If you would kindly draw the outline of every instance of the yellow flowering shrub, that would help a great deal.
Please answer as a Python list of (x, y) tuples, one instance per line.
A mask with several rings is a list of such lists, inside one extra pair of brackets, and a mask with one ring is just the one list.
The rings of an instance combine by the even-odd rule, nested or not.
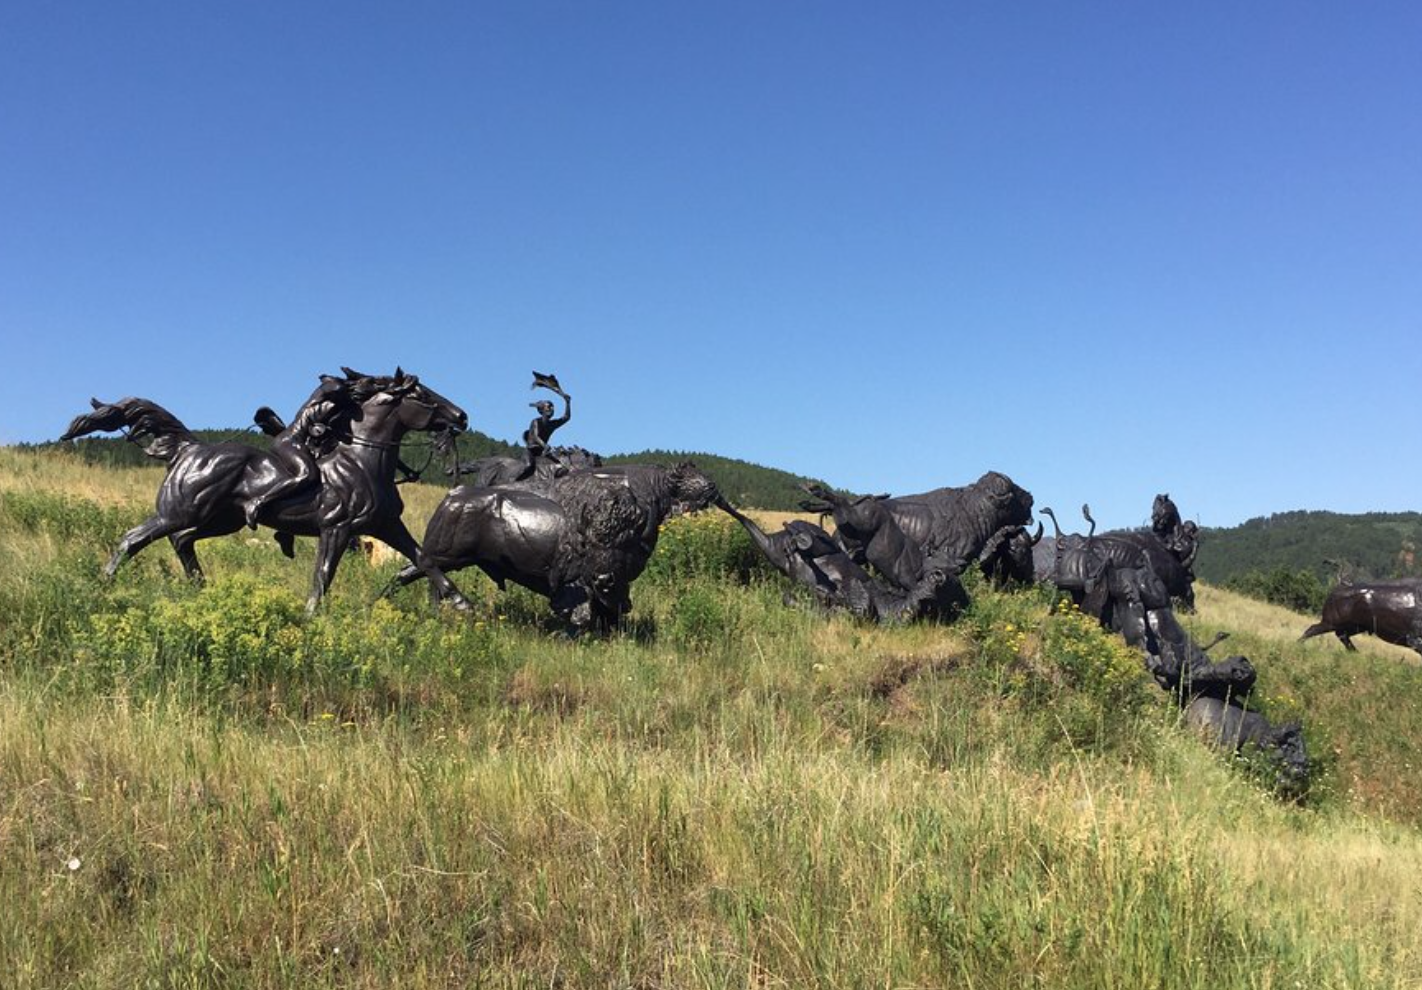
[(1043, 629), (1042, 653), (1045, 660), (1061, 671), (1073, 686), (1114, 704), (1136, 705), (1148, 697), (1147, 688), (1151, 683), (1140, 652), (1126, 644), (1118, 634), (1103, 629), (1095, 618), (1082, 612), (1078, 605), (1064, 599), (1052, 611)]
[(644, 578), (653, 581), (681, 581), (692, 577), (731, 578), (744, 581), (754, 573), (774, 574), (741, 526), (723, 512), (710, 510), (671, 518), (661, 525), (656, 548), (644, 572)]

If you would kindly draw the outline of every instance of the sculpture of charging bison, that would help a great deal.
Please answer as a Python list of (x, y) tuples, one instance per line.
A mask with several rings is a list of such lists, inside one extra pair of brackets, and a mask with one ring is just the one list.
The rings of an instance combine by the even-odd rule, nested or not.
[(956, 565), (959, 574), (1004, 530), (1013, 530), (1031, 524), (1033, 497), (1000, 472), (988, 472), (970, 486), (945, 487), (912, 496), (868, 496), (850, 500), (819, 485), (806, 488), (812, 499), (801, 504), (806, 510), (833, 515), (839, 540), (851, 555), (863, 557), (902, 588), (912, 587), (918, 577), (913, 554), (916, 549), (918, 557), (940, 557)]
[[(642, 572), (656, 545), (659, 527), (674, 510), (697, 511), (721, 499), (713, 481), (689, 463), (671, 469), (649, 465), (628, 465), (569, 472), (537, 491), (515, 486), (495, 487), (463, 486), (453, 489), (436, 509), (428, 524), (416, 566), (404, 568), (395, 580), (401, 586), (425, 576), (478, 565), (503, 589), (509, 580), (549, 598), (552, 610), (576, 631), (609, 629), (630, 609), (630, 584)], [(434, 584), (431, 595), (459, 607), (469, 606), (462, 594)]]
[[(554, 418), (552, 402), (537, 401), (521, 458), (485, 458), (452, 471), (474, 474), (439, 504), (418, 547), (401, 520), (403, 504), (395, 486), (402, 437), (411, 432), (430, 432), (432, 447), (452, 453), (454, 437), (469, 426), (463, 410), (398, 368), (392, 376), (371, 376), (343, 368), (344, 377), (325, 376), (289, 425), (265, 406), (255, 418), (274, 439), (269, 452), (235, 443), (206, 443), (156, 403), (135, 397), (102, 404), (75, 419), (62, 439), (121, 429), (169, 466), (152, 518), (125, 534), (104, 571), (111, 577), (122, 561), (166, 535), (190, 577), (201, 579), (195, 541), (260, 525), (271, 526), (289, 557), (295, 535), (314, 535), (319, 541), (309, 609), (317, 607), (353, 534), (375, 535), (411, 559), (391, 586), (429, 578), (433, 600), (469, 606), (445, 572), (475, 565), (503, 588), (511, 581), (548, 598), (552, 611), (576, 631), (609, 629), (631, 609), (630, 586), (653, 554), (661, 525), (670, 514), (718, 506), (733, 517), (775, 569), (811, 591), (818, 603), (876, 622), (952, 617), (969, 603), (960, 576), (974, 565), (996, 586), (1030, 582), (1042, 526), (1031, 532), (1033, 496), (999, 472), (988, 472), (972, 484), (904, 496), (847, 497), (813, 484), (803, 508), (834, 517), (836, 533), (797, 519), (770, 535), (723, 498), (710, 478), (692, 465), (602, 467), (600, 457), (580, 448), (553, 448), (550, 437), (571, 418), (571, 398), (553, 375), (533, 373), (533, 388), (549, 389), (564, 400), (563, 417)], [(1146, 668), (1218, 746), (1236, 750), (1252, 744), (1273, 761), (1292, 790), (1306, 787), (1310, 765), (1298, 725), (1275, 726), (1245, 705), (1257, 674), (1243, 655), (1216, 661), (1195, 641), (1174, 617), (1173, 600), (1191, 608), (1198, 530), (1163, 493), (1155, 498), (1149, 530), (1096, 535), (1094, 519), (1087, 535), (1063, 535), (1050, 508), (1056, 535), (1048, 578), (1099, 621), (1144, 653)], [(1422, 580), (1342, 585), (1330, 595), (1321, 620), (1303, 638), (1333, 632), (1351, 650), (1351, 636), (1366, 632), (1422, 652)]]
[(961, 488), (945, 487), (917, 495), (846, 497), (820, 485), (805, 486), (811, 498), (801, 503), (804, 510), (833, 516), (836, 528), (835, 541), (854, 563), (865, 566), (899, 592), (917, 599), (928, 585), (937, 587), (932, 601), (919, 604), (922, 613), (948, 619), (968, 603), (958, 576), (986, 554), (998, 569), (1021, 574), (1024, 560), (1030, 560), (1033, 539), (1024, 529), (1031, 521), (1032, 495), (999, 472), (989, 472), (972, 484)]
[(1323, 607), (1321, 621), (1309, 627), (1303, 634), (1302, 639), (1333, 632), (1348, 650), (1356, 650), (1350, 638), (1355, 635), (1370, 633), (1387, 642), (1407, 647), (1422, 654), (1422, 579), (1401, 579), (1387, 582), (1365, 582), (1337, 585), (1329, 594)]

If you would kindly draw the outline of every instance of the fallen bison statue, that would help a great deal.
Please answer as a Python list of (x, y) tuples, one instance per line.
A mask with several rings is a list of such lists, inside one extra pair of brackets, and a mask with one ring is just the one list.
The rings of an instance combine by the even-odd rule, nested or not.
[(767, 535), (755, 522), (723, 500), (717, 504), (743, 527), (759, 551), (776, 569), (796, 583), (811, 590), (819, 604), (830, 609), (843, 609), (858, 617), (874, 621), (899, 622), (939, 613), (943, 607), (960, 608), (968, 602), (958, 578), (931, 563), (924, 568), (924, 577), (912, 591), (903, 592), (872, 576), (848, 555), (823, 528), (802, 520), (787, 521), (779, 532)]
[[(901, 593), (915, 595), (937, 570), (957, 579), (972, 563), (988, 558), (1007, 558), (1009, 568), (1021, 568), (1021, 563), (1012, 563), (1014, 553), (1030, 559), (1033, 538), (1024, 531), (1031, 522), (1032, 495), (999, 472), (988, 472), (973, 484), (961, 488), (945, 487), (921, 494), (898, 497), (884, 495), (850, 498), (814, 484), (805, 488), (811, 498), (801, 503), (804, 510), (833, 516), (836, 528), (835, 540), (853, 561), (868, 568)], [(967, 601), (957, 581), (943, 583), (933, 608), (946, 618)]]
[[(1301, 728), (1295, 723), (1276, 727), (1244, 704), (1256, 682), (1256, 670), (1245, 656), (1232, 656), (1218, 662), (1209, 659), (1208, 650), (1226, 637), (1222, 634), (1204, 646), (1197, 644), (1176, 619), (1166, 583), (1152, 565), (1152, 558), (1138, 547), (1129, 553), (1130, 544), (1112, 542), (1094, 535), (1062, 537), (1059, 530), (1051, 579), (1104, 627), (1120, 633), (1128, 644), (1144, 652), (1146, 666), (1159, 685), (1178, 698), (1191, 724), (1208, 730), (1213, 745), (1236, 752), (1251, 746), (1274, 765), (1280, 792), (1296, 795), (1307, 789), (1310, 767)], [(1042, 511), (1057, 523), (1049, 508)]]
[(1212, 745), (1228, 752), (1256, 752), (1272, 766), (1276, 785), (1282, 793), (1297, 796), (1307, 791), (1310, 767), (1300, 724), (1293, 722), (1275, 727), (1260, 714), (1246, 709), (1234, 701), (1227, 702), (1214, 697), (1198, 696), (1190, 701), (1185, 710), (1186, 723), (1202, 733)]

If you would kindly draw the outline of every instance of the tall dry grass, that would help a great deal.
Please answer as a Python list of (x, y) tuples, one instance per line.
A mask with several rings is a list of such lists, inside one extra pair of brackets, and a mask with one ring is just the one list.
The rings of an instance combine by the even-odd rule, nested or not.
[[(1200, 746), (1112, 639), (1046, 610), (1050, 595), (977, 591), (973, 609), (954, 627), (872, 628), (783, 603), (784, 584), (743, 568), (732, 524), (713, 516), (668, 527), (657, 563), (637, 585), (629, 628), (603, 641), (563, 639), (538, 599), (459, 574), (477, 605), (472, 616), (435, 614), (417, 588), (374, 604), (394, 566), (349, 560), (322, 615), (301, 614), (310, 550), (287, 563), (265, 537), (243, 534), (202, 545), (212, 582), (201, 591), (183, 583), (166, 547), (153, 547), (106, 585), (97, 569), (154, 471), (88, 473), (47, 454), (1, 490), (0, 541), (0, 965), (6, 986), (507, 987), (1407, 987), (1422, 984), (1422, 905), (1416, 776), (1405, 774), (1420, 723), (1413, 663), (1292, 642), (1236, 597), (1204, 590), (1197, 632), (1229, 624), (1232, 645), (1256, 659), (1271, 715), (1299, 713), (1324, 751), (1321, 789), (1300, 807), (1277, 801), (1248, 773)], [(439, 493), (409, 489), (412, 517), (431, 511)]]

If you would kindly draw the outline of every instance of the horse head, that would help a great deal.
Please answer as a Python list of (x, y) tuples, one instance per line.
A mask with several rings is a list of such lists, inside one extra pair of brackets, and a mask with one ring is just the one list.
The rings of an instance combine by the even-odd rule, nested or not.
[(405, 373), (399, 366), (392, 376), (371, 376), (342, 367), (346, 376), (345, 383), (352, 397), (365, 412), (384, 411), (383, 421), (399, 422), (399, 433), (414, 431), (454, 435), (468, 428), (468, 418), (466, 412), (447, 398), (422, 383), (416, 375)]

